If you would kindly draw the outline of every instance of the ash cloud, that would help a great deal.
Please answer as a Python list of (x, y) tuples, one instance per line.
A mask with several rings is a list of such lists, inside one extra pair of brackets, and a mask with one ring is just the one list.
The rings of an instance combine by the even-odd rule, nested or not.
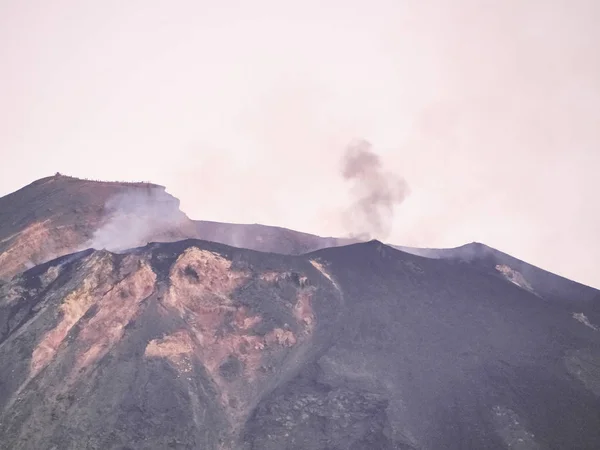
[(105, 216), (103, 223), (86, 245), (87, 248), (104, 249), (111, 251), (120, 251), (144, 245), (152, 241), (170, 241), (187, 237), (184, 228), (190, 222), (186, 215), (179, 210), (179, 204), (178, 200), (166, 193), (162, 187), (151, 187), (146, 189), (120, 193), (110, 198), (105, 205)]
[(342, 161), (341, 175), (351, 186), (352, 203), (344, 215), (343, 221), (350, 237), (362, 240), (383, 239), (390, 235), (393, 224), (395, 207), (401, 204), (409, 193), (409, 186), (403, 178), (385, 169), (379, 156), (373, 151), (372, 146), (368, 141), (362, 139), (352, 142), (346, 149)]

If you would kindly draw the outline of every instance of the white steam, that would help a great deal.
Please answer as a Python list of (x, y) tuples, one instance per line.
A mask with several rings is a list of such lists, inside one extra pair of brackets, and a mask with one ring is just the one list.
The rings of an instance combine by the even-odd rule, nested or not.
[(116, 251), (120, 251), (144, 245), (152, 241), (168, 241), (186, 238), (185, 228), (190, 222), (186, 215), (179, 210), (179, 201), (166, 193), (162, 187), (151, 186), (142, 190), (130, 191), (115, 195), (108, 200), (105, 205), (105, 217), (102, 226), (96, 230), (91, 240), (87, 243), (86, 247)]

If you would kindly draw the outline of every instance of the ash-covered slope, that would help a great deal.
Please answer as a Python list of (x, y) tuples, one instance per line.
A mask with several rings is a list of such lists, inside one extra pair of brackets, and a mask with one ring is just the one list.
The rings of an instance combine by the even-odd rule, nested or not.
[(505, 253), (480, 243), (474, 242), (456, 248), (442, 249), (416, 248), (394, 246), (396, 249), (429, 258), (451, 260), (470, 265), (475, 269), (503, 277), (525, 289), (535, 292), (547, 300), (562, 303), (566, 302), (569, 307), (575, 304), (587, 305), (592, 302), (596, 303), (600, 302), (600, 298), (598, 290), (557, 275), (525, 262)]
[(562, 304), (471, 264), (404, 253), (376, 242), (326, 249), (302, 256), (267, 254), (200, 241), (153, 244), (118, 255), (89, 250), (33, 268), (3, 286), (0, 307), (0, 448), (23, 449), (165, 449), (514, 449), (597, 449), (600, 445), (600, 335), (593, 320), (579, 320), (598, 316), (598, 302), (581, 302), (573, 312)]
[(358, 241), (354, 239), (346, 238), (322, 237), (278, 227), (259, 224), (237, 224), (206, 221), (196, 221), (197, 236), (204, 240), (222, 243), (233, 246), (266, 252), (296, 255), (307, 253), (325, 248), (351, 244)]
[(91, 247), (119, 251), (144, 245), (149, 242), (169, 242), (190, 238), (196, 238), (249, 249), (287, 254), (300, 254), (331, 246), (346, 244), (352, 242), (346, 239), (326, 238), (276, 227), (253, 225), (229, 224), (205, 221), (192, 221), (179, 208), (179, 200), (167, 193), (163, 186), (146, 183), (125, 183), (84, 180), (57, 174), (34, 182), (13, 193), (0, 198), (0, 280), (6, 280), (28, 268), (48, 261), (57, 257)]
[(395, 438), (405, 437), (417, 447), (437, 449), (534, 448), (598, 448), (600, 444), (600, 383), (600, 337), (597, 331), (580, 322), (572, 313), (577, 312), (589, 317), (598, 317), (600, 304), (591, 302), (570, 311), (502, 278), (454, 261), (427, 259), (399, 252), (375, 242), (365, 244), (322, 250), (311, 256), (321, 258), (332, 276), (343, 289), (345, 302), (344, 325), (332, 347), (319, 362), (324, 372), (323, 379), (344, 378), (366, 389), (379, 389), (390, 402), (387, 411)]

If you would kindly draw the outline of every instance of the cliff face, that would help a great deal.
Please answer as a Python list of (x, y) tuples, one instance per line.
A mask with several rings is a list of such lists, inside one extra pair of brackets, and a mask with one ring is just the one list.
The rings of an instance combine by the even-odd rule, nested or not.
[(333, 449), (596, 448), (600, 440), (600, 418), (598, 414), (600, 339), (594, 321), (600, 311), (597, 303), (575, 304), (572, 311), (495, 274), (450, 261), (423, 258), (398, 251), (377, 242), (321, 250), (304, 256), (289, 256), (256, 252), (195, 240), (150, 245), (118, 254), (89, 250), (34, 267), (0, 287), (0, 449), (158, 449)]

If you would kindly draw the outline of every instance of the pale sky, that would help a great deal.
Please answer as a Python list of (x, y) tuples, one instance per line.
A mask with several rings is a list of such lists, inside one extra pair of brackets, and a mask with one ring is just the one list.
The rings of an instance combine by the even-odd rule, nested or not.
[(348, 188), (340, 175), (340, 156), (354, 137), (370, 140), (388, 168), (405, 178), (412, 193), (397, 209), (392, 234), (382, 239), (398, 245), (452, 247), (476, 240), (575, 280), (600, 287), (600, 26), (600, 3), (596, 0), (457, 0), (213, 1), (103, 0), (0, 0), (0, 196), (57, 171), (70, 175), (111, 180), (150, 180), (161, 184), (182, 201), (182, 209), (194, 219), (273, 224), (323, 235), (342, 235), (346, 232), (339, 218), (349, 201)]

